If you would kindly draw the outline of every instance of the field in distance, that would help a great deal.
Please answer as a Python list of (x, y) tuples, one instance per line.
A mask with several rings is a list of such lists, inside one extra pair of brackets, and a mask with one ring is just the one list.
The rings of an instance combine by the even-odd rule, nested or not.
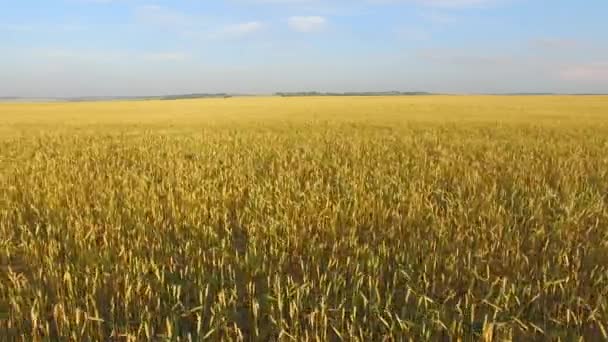
[(608, 96), (409, 96), (403, 97), (285, 97), (150, 101), (55, 103), (0, 103), (0, 337), (29, 340), (333, 340), (542, 339), (608, 340)]

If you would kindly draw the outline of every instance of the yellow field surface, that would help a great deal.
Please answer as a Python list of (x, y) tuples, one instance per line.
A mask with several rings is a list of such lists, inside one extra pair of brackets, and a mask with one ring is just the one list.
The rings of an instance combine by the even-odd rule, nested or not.
[(31, 124), (40, 125), (48, 124), (71, 125), (100, 124), (172, 124), (176, 125), (205, 124), (223, 122), (247, 122), (263, 120), (306, 122), (323, 121), (372, 121), (381, 122), (432, 121), (471, 121), (544, 123), (571, 122), (592, 124), (598, 122), (605, 124), (608, 107), (608, 96), (404, 96), (400, 97), (251, 97), (236, 98), (164, 101), (125, 101), (66, 103), (62, 102), (44, 103), (0, 103), (0, 124), (7, 125)]
[(432, 340), (608, 340), (608, 96), (415, 96), (411, 97), (249, 97), (222, 99), (61, 103), (0, 103), (0, 340), (146, 341), (257, 340), (333, 341)]

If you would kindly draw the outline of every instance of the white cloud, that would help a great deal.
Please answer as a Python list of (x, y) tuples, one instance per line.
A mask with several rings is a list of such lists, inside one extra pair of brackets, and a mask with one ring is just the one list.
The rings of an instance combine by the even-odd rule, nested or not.
[(197, 37), (203, 39), (221, 40), (222, 39), (234, 39), (241, 38), (252, 35), (257, 32), (261, 31), (266, 25), (260, 21), (250, 21), (248, 22), (224, 25), (216, 24), (216, 29), (204, 29), (197, 32), (190, 32), (190, 37)]
[(223, 30), (224, 33), (231, 36), (241, 36), (253, 33), (262, 29), (263, 27), (263, 23), (258, 21), (252, 21), (248, 22), (242, 23), (226, 26)]
[(324, 17), (318, 16), (293, 16), (288, 19), (288, 26), (293, 30), (300, 32), (316, 32), (321, 31), (326, 27), (327, 21)]
[(143, 5), (135, 9), (135, 18), (139, 23), (154, 27), (161, 28), (187, 38), (194, 39), (212, 39), (237, 38), (249, 35), (264, 28), (265, 24), (261, 21), (251, 21), (233, 24), (228, 24), (210, 16), (204, 16), (194, 13), (187, 13), (174, 10), (163, 6), (155, 5)]

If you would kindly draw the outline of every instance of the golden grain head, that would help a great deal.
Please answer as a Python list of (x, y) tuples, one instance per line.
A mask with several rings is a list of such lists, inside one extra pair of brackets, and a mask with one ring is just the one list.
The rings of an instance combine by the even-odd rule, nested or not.
[(419, 97), (257, 98), (82, 103), (0, 104), (0, 335), (10, 340), (182, 340), (449, 340), (608, 339), (608, 97), (511, 97), (423, 96)]

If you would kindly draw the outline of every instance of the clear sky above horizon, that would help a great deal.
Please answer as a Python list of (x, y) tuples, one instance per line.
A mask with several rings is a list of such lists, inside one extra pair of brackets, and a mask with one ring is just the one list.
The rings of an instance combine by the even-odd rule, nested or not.
[(467, 93), (526, 92), (608, 93), (608, 1), (604, 0), (219, 0), (44, 0), (0, 1), (0, 96), (27, 96), (31, 97), (145, 95), (208, 92), (269, 93), (279, 91), (384, 91), (389, 90)]

